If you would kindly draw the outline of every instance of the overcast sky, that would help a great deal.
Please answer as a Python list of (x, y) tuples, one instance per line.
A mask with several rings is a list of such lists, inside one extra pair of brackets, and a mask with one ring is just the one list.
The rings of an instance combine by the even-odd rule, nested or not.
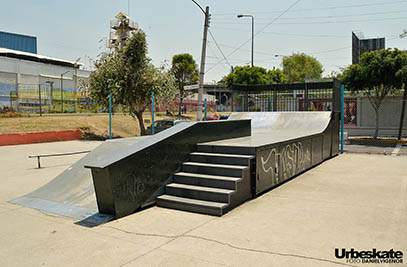
[[(275, 1), (271, 0), (197, 0), (204, 7), (209, 5), (211, 16), (210, 30), (216, 41), (209, 35), (205, 81), (210, 82), (220, 79), (230, 71), (230, 66), (248, 65), (250, 61), (251, 38), (251, 20), (247, 18), (235, 18), (240, 13), (255, 15), (255, 48), (254, 65), (267, 68), (280, 67), (281, 58), (273, 55), (289, 55), (295, 52), (303, 52), (314, 56), (322, 63), (327, 74), (351, 63), (351, 31), (362, 32), (365, 37), (386, 37), (386, 47), (407, 49), (407, 38), (400, 39), (399, 35), (407, 26), (407, 1), (389, 0), (298, 0)], [(165, 61), (170, 62), (173, 55), (179, 53), (191, 53), (199, 65), (201, 51), (204, 16), (198, 7), (189, 0), (152, 0), (148, 1), (134, 0), (72, 0), (68, 1), (56, 0), (15, 0), (2, 2), (0, 12), (0, 30), (37, 36), (39, 54), (75, 61), (78, 57), (85, 66), (89, 66), (89, 58), (95, 59), (100, 52), (105, 50), (103, 38), (109, 38), (109, 23), (120, 10), (128, 14), (147, 34), (149, 54), (155, 65), (159, 65)]]

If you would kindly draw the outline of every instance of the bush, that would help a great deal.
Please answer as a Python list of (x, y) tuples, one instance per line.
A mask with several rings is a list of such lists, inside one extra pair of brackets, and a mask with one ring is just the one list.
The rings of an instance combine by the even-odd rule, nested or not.
[(14, 109), (12, 107), (4, 106), (5, 107), (0, 107), (0, 117), (3, 118), (21, 117), (23, 116), (23, 114), (19, 112), (18, 112)]
[(5, 107), (0, 107), (0, 114), (12, 112), (16, 112), (12, 107), (4, 106)]

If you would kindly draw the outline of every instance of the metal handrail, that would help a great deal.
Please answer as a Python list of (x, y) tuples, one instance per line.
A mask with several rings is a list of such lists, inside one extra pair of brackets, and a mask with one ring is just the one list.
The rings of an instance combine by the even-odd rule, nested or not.
[(41, 168), (40, 159), (42, 157), (49, 157), (60, 156), (73, 155), (77, 154), (88, 153), (92, 151), (78, 151), (80, 152), (76, 152), (58, 153), (52, 154), (34, 155), (28, 156), (28, 158), (37, 158), (38, 164), (38, 168)]

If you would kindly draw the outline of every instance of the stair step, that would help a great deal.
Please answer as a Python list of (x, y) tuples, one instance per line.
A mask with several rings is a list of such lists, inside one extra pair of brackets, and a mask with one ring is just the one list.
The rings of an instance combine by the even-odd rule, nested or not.
[(218, 153), (198, 152), (194, 152), (190, 154), (190, 161), (196, 162), (211, 163), (220, 164), (237, 165), (241, 165), (248, 166), (249, 164), (249, 160), (255, 157), (251, 155), (228, 154)]
[(168, 195), (162, 195), (157, 198), (157, 206), (161, 207), (170, 208), (181, 210), (194, 212), (212, 215), (221, 216), (224, 210), (228, 205), (227, 203), (214, 202), (210, 201), (206, 201), (188, 198), (174, 196)]
[(182, 172), (179, 172), (174, 174), (174, 182), (177, 183), (193, 185), (209, 187), (228, 189), (235, 190), (236, 188), (236, 183), (242, 179), (234, 177), (227, 176), (223, 176), (203, 174)]
[(199, 152), (216, 153), (229, 154), (250, 155), (254, 155), (256, 154), (255, 149), (255, 147), (241, 147), (237, 146), (219, 145), (214, 145), (202, 143), (201, 144), (197, 144), (197, 151)]
[(196, 173), (214, 175), (227, 176), (238, 177), (242, 177), (242, 171), (247, 168), (248, 168), (248, 166), (236, 165), (216, 164), (210, 163), (190, 162), (186, 162), (182, 164), (182, 172)]
[(165, 186), (166, 194), (169, 195), (187, 198), (210, 201), (228, 203), (230, 194), (236, 192), (233, 190), (217, 188), (208, 187), (191, 185), (174, 183), (172, 183)]

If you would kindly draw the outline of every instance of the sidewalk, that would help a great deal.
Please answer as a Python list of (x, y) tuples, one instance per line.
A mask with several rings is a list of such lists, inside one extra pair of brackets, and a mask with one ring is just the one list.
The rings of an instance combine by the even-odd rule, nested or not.
[(89, 150), (97, 146), (99, 142), (70, 141), (64, 142), (0, 147), (0, 266), (298, 266), (348, 266), (345, 259), (335, 259), (334, 248), (354, 248), (358, 250), (385, 249), (403, 250), (405, 263), (407, 258), (407, 166), (405, 157), (355, 154), (344, 154), (327, 161), (283, 185), (253, 200), (247, 202), (221, 217), (214, 217), (155, 207), (149, 208), (135, 214), (92, 228), (77, 225), (73, 220), (10, 204), (6, 202), (27, 193), (48, 182), (83, 155), (49, 158), (42, 161), (43, 169), (36, 169), (36, 159), (28, 159), (28, 154), (55, 153)]

